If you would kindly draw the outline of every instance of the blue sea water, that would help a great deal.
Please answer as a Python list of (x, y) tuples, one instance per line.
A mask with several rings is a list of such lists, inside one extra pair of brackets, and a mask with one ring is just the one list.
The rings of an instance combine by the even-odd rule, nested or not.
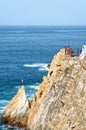
[[(21, 85), (21, 81), (23, 78), (27, 96), (28, 98), (33, 97), (38, 88), (38, 85), (41, 83), (43, 75), (47, 75), (48, 71), (47, 70), (47, 64), (50, 63), (54, 55), (62, 48), (67, 45), (71, 45), (74, 51), (75, 52), (77, 48), (81, 49), (83, 44), (86, 44), (86, 27), (84, 26), (1, 26), (0, 29), (0, 118), (4, 109), (9, 102), (12, 98), (17, 92)], [(0, 130), (5, 130), (12, 129), (11, 127), (7, 125), (7, 126), (1, 124), (1, 121), (0, 124)]]

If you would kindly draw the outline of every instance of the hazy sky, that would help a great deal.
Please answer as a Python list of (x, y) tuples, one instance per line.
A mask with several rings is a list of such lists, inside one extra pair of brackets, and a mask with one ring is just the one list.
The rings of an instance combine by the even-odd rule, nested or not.
[(86, 0), (0, 0), (0, 25), (86, 25)]

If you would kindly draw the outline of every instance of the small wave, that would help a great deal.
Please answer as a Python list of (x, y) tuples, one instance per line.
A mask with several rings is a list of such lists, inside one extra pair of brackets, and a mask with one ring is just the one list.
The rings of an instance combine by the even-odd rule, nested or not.
[(40, 83), (36, 83), (36, 84), (29, 85), (25, 85), (25, 88), (28, 89), (34, 89), (38, 90), (39, 84)]
[(37, 70), (42, 71), (48, 71), (48, 66), (47, 68), (48, 64), (42, 63), (40, 64), (26, 64), (22, 65), (25, 67), (29, 67), (33, 68), (38, 67), (39, 69)]
[[(35, 83), (37, 84), (29, 85), (24, 85), (26, 89), (31, 88), (38, 89), (39, 83)], [(22, 86), (21, 85), (19, 86), (15, 86), (16, 89), (18, 89)]]
[(1, 114), (9, 102), (8, 100), (0, 100), (0, 114)]
[(28, 99), (29, 98), (33, 98), (35, 94), (33, 93), (29, 93), (31, 94), (27, 94)]
[(16, 89), (18, 89), (22, 86), (21, 85), (19, 86), (15, 86)]
[(44, 63), (39, 64), (41, 63), (37, 64), (24, 64), (25, 67), (44, 67), (48, 65)]
[(42, 67), (37, 70), (41, 71), (48, 71), (49, 70), (47, 66), (46, 67)]
[(40, 86), (36, 85), (30, 85), (29, 88), (32, 88), (38, 90), (38, 87)]
[(4, 111), (5, 107), (4, 105), (4, 107), (0, 107), (0, 114)]
[(39, 84), (37, 82), (36, 84), (30, 85), (27, 86), (27, 90), (26, 94), (27, 92), (27, 97), (32, 98), (33, 98), (35, 94), (39, 87)]
[(0, 104), (4, 103), (5, 104), (9, 103), (9, 101), (7, 100), (0, 100)]

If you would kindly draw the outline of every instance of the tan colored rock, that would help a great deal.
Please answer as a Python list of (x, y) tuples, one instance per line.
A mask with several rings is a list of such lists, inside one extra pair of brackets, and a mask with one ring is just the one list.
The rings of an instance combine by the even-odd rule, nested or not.
[[(61, 49), (59, 53), (55, 55), (49, 67), (49, 69), (48, 76), (44, 76), (42, 82), (39, 86), (39, 88), (33, 100), (29, 102), (30, 104), (31, 102), (31, 108), (28, 107), (28, 102), (26, 98), (26, 95), (23, 87), (19, 90), (18, 94), (14, 97), (3, 113), (3, 121), (7, 121), (7, 123), (13, 124), (17, 124), (19, 123), (25, 126), (27, 130), (37, 130), (85, 130), (86, 128), (86, 56), (83, 56), (85, 57), (81, 59), (78, 57), (73, 57), (66, 55), (65, 54), (65, 49)], [(43, 93), (40, 95), (41, 91)], [(12, 120), (10, 122), (9, 118), (10, 119)], [(15, 118), (15, 123), (14, 121)]]
[(19, 90), (17, 94), (16, 95), (7, 106), (2, 115), (2, 119), (4, 123), (8, 123), (12, 125), (26, 126), (27, 117), (25, 117), (25, 114), (29, 108), (29, 106), (28, 101), (26, 97), (24, 86), (22, 86)]
[[(61, 54), (61, 58), (60, 55), (60, 51), (58, 56), (58, 53), (54, 58), (51, 64), (50, 69), (48, 74), (48, 78), (50, 83), (50, 89), (47, 95), (41, 104), (39, 108), (37, 113), (36, 113), (33, 121), (30, 127), (31, 129), (32, 130), (85, 130), (86, 128), (86, 57), (83, 57), (85, 58), (81, 60), (80, 58), (76, 57), (72, 57), (66, 56)], [(61, 71), (60, 75), (58, 72), (58, 70), (58, 66)], [(50, 75), (50, 71), (53, 71), (52, 75)], [(54, 82), (54, 79), (56, 79), (56, 82)], [(59, 57), (60, 59), (57, 58)], [(62, 62), (61, 60), (62, 58)]]
[[(47, 77), (45, 76), (43, 77), (43, 81), (39, 86), (39, 88), (36, 94), (36, 98), (37, 98), (35, 102), (35, 98), (34, 98), (32, 106), (28, 116), (28, 126), (30, 126), (30, 125), (33, 121), (34, 117), (38, 110), (45, 97), (47, 96), (49, 89), (49, 82)], [(42, 92), (42, 94), (40, 97), (40, 93)]]
[(49, 83), (50, 81), (51, 86), (57, 83), (60, 75), (62, 71), (62, 67), (64, 63), (64, 60), (68, 57), (70, 56), (66, 56), (65, 53), (65, 49), (61, 49), (60, 52), (55, 55), (51, 63), (48, 75)]

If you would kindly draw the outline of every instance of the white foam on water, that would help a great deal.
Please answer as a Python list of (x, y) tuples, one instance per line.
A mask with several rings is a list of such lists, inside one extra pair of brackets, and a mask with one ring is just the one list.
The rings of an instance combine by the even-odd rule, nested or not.
[(0, 107), (0, 114), (3, 112), (6, 106), (4, 107)]
[(37, 85), (28, 85), (29, 88), (37, 89), (38, 90), (39, 85), (35, 84)]
[[(39, 83), (35, 83), (37, 84), (29, 85), (24, 85), (26, 89), (29, 88), (31, 88), (38, 89), (39, 85)], [(22, 86), (21, 85), (19, 86), (15, 86), (16, 89), (18, 89)]]
[(26, 64), (22, 65), (25, 67), (29, 67), (33, 68), (38, 67), (39, 69), (37, 70), (42, 71), (48, 71), (48, 66), (47, 68), (48, 64), (42, 63), (38, 63), (40, 64), (37, 63), (35, 64)]
[(43, 67), (42, 67), (37, 70), (41, 71), (48, 71), (49, 70), (47, 66)]
[(21, 85), (19, 86), (15, 86), (16, 89), (18, 89), (22, 86)]
[(32, 94), (27, 94), (27, 97), (32, 98), (34, 97), (34, 93), (30, 93)]
[(27, 91), (26, 89), (27, 97), (32, 98), (34, 97), (35, 93), (38, 89), (39, 87), (39, 83), (35, 83), (37, 84), (27, 85), (26, 87)]
[(0, 114), (1, 114), (9, 102), (8, 100), (0, 100)]
[(36, 63), (34, 64), (24, 64), (25, 67), (42, 67), (48, 64), (42, 63)]
[(38, 89), (38, 86), (34, 85), (31, 85), (27, 88)]
[(6, 104), (10, 102), (7, 100), (0, 100), (0, 104), (5, 103), (3, 104), (7, 103)]
[(80, 55), (80, 58), (83, 59), (86, 54), (86, 45), (83, 45), (82, 47), (82, 51)]

